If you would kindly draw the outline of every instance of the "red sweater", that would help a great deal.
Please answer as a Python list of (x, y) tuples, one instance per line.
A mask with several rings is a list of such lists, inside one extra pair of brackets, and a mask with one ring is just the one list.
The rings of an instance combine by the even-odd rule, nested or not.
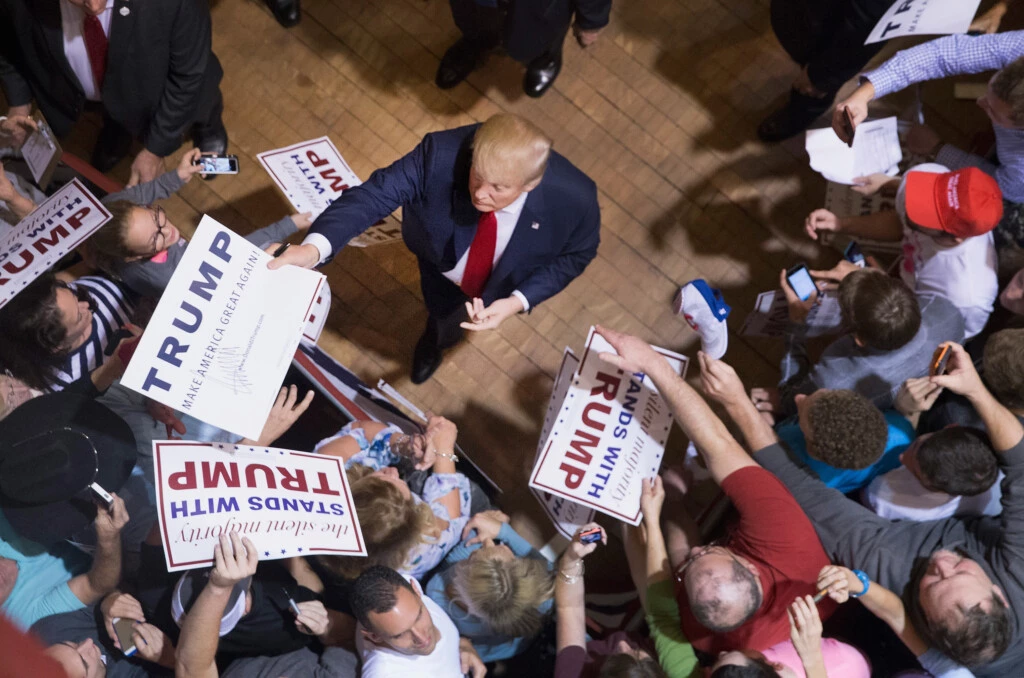
[[(760, 467), (744, 467), (727, 476), (722, 483), (722, 489), (739, 512), (739, 521), (722, 544), (753, 563), (758, 569), (763, 592), (762, 605), (754, 615), (740, 627), (728, 633), (717, 634), (703, 627), (691, 613), (684, 583), (679, 580), (676, 590), (681, 616), (682, 631), (697, 650), (716, 655), (722, 651), (745, 649), (763, 650), (789, 638), (790, 629), (786, 610), (796, 597), (816, 593), (817, 573), (830, 562), (812, 525), (792, 495), (772, 473)], [(829, 618), (836, 605), (827, 597), (818, 605), (822, 620)]]

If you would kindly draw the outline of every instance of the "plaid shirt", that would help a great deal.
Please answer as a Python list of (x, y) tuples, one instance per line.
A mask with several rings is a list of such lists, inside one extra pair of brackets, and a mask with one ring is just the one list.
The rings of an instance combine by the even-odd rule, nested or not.
[[(1024, 30), (978, 36), (954, 35), (940, 38), (897, 53), (880, 67), (861, 76), (873, 84), (876, 98), (900, 90), (914, 83), (968, 73), (979, 73), (1002, 68), (1024, 55)], [(1003, 127), (993, 123), (999, 164), (995, 164), (983, 158), (947, 144), (942, 147), (935, 161), (952, 169), (968, 166), (978, 167), (996, 178), (1005, 198), (1015, 203), (1024, 203), (1024, 129)]]

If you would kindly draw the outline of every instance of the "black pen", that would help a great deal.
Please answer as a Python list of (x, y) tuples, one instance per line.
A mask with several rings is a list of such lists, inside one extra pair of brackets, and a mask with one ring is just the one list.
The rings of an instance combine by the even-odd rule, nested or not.
[(290, 243), (284, 243), (277, 248), (271, 257), (276, 258), (283, 254), (288, 248), (290, 245)]

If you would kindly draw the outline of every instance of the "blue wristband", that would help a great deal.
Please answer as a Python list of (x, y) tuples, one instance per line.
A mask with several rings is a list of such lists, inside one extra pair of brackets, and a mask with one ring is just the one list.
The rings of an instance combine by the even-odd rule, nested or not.
[(863, 585), (863, 590), (859, 593), (850, 593), (850, 598), (858, 598), (866, 594), (869, 589), (870, 584), (870, 580), (866, 573), (857, 569), (853, 569), (851, 570)]

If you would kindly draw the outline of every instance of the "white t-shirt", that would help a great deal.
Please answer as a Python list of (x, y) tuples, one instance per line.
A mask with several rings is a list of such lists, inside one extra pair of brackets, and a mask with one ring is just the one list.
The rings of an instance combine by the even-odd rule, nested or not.
[(861, 501), (880, 516), (892, 520), (929, 521), (954, 517), (972, 517), (986, 515), (999, 515), (1002, 510), (1000, 485), (1004, 476), (1000, 471), (995, 483), (986, 491), (973, 497), (957, 496), (926, 490), (915, 476), (903, 465), (891, 471), (877, 477), (862, 491)]
[(361, 627), (357, 628), (356, 637), (357, 650), (362, 660), (362, 678), (410, 678), (422, 676), (426, 678), (464, 678), (461, 668), (459, 644), (460, 639), (458, 630), (443, 609), (428, 597), (423, 595), (416, 580), (411, 580), (411, 584), (423, 601), (433, 621), (441, 636), (433, 652), (427, 656), (404, 655), (386, 646), (380, 646), (365, 638)]
[[(949, 248), (939, 247), (933, 238), (907, 228), (905, 201), (906, 175), (897, 194), (896, 209), (903, 227), (901, 274), (903, 280), (917, 295), (934, 294), (950, 300), (965, 318), (966, 339), (973, 337), (983, 329), (994, 307), (994, 302), (999, 292), (997, 276), (997, 258), (992, 232), (966, 239), (962, 244)], [(920, 171), (934, 173), (948, 173), (948, 168), (933, 162), (916, 166), (907, 172)]]
[(992, 233), (969, 238), (959, 245), (949, 248), (940, 248), (931, 237), (904, 227), (903, 256), (901, 275), (905, 283), (919, 295), (932, 293), (947, 298), (960, 310), (965, 319), (966, 338), (971, 338), (983, 329), (994, 307), (994, 302), (998, 294), (997, 257)]

